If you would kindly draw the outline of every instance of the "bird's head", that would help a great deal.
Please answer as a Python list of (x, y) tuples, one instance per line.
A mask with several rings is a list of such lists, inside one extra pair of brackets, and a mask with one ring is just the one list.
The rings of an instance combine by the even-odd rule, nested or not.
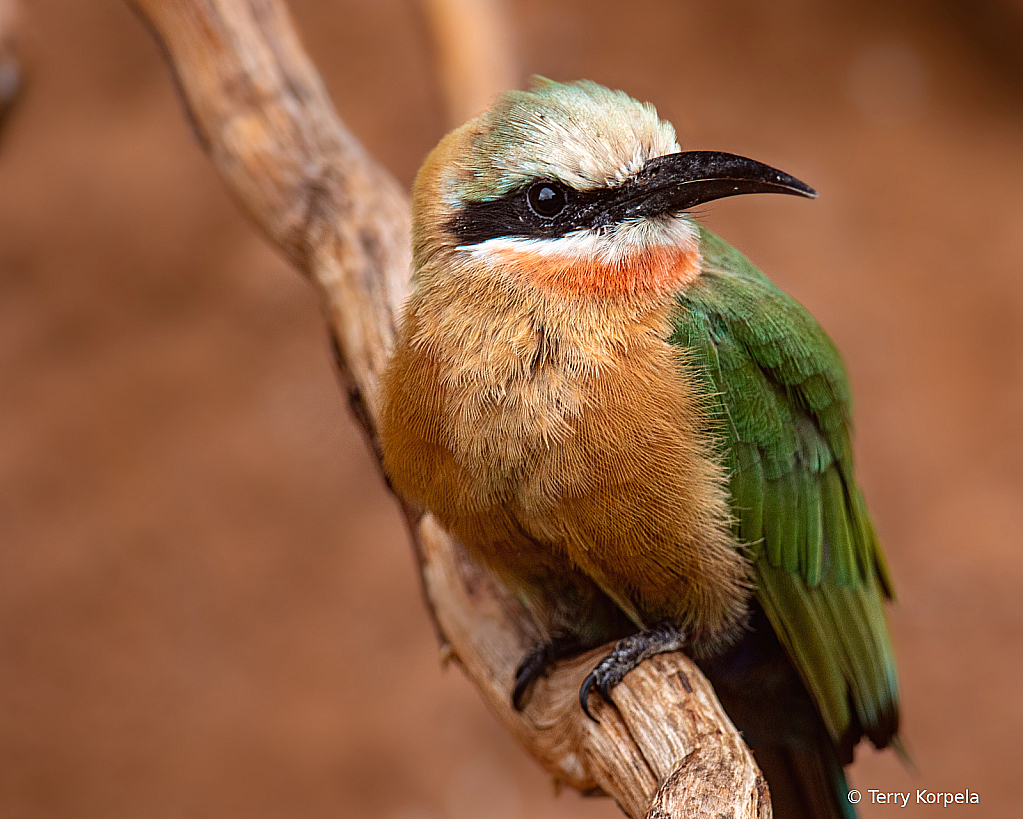
[(416, 267), (421, 277), (477, 276), (496, 270), (519, 281), (577, 297), (667, 293), (682, 287), (699, 273), (698, 232), (686, 210), (714, 199), (745, 193), (771, 192), (815, 196), (814, 191), (799, 180), (761, 163), (730, 154), (705, 151), (681, 152), (672, 125), (659, 119), (653, 106), (588, 81), (562, 84), (539, 78), (529, 91), (512, 91), (501, 97), (491, 109), (445, 137), (427, 160), (416, 181), (413, 204)]

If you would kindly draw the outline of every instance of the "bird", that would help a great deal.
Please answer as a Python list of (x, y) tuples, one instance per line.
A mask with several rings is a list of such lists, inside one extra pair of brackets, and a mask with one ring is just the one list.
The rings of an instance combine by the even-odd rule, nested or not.
[(515, 708), (527, 707), (533, 682), (558, 660), (615, 640), (580, 688), (580, 706), (589, 715), (591, 696), (606, 699), (628, 671), (656, 653), (684, 649), (700, 665), (764, 772), (778, 817), (856, 817), (843, 770), (864, 735), (878, 748), (900, 745), (898, 683), (884, 604), (894, 597), (890, 573), (854, 472), (850, 435), (851, 394), (842, 356), (816, 320), (739, 252), (696, 222), (691, 209), (712, 200), (757, 192), (816, 197), (809, 185), (761, 162), (719, 151), (682, 151), (674, 128), (651, 105), (587, 80), (563, 83), (536, 77), (528, 90), (508, 90), (491, 108), (445, 136), (420, 167), (413, 189), (413, 279), (381, 386), (380, 437), (385, 471), (398, 494), (429, 512), (530, 611), (540, 636), (508, 683)]

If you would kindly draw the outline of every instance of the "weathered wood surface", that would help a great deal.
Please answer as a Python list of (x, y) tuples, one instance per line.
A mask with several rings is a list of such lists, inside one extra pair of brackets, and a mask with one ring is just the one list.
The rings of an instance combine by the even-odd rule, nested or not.
[[(362, 148), (339, 120), (322, 82), (298, 41), (285, 6), (275, 0), (128, 0), (153, 31), (167, 57), (196, 134), (243, 209), (270, 240), (318, 287), (338, 353), (338, 366), (358, 420), (377, 454), (378, 383), (394, 338), (397, 316), (409, 286), (410, 232), (407, 198), (393, 179)], [(604, 791), (631, 817), (771, 817), (765, 781), (701, 672), (681, 653), (657, 656), (633, 672), (613, 691), (614, 706), (591, 699), (599, 723), (588, 720), (578, 705), (577, 692), (597, 653), (563, 664), (536, 685), (522, 714), (510, 707), (510, 693), (515, 665), (534, 637), (525, 613), (487, 574), (471, 563), (431, 516), (405, 507), (413, 546), (421, 570), (424, 595), (446, 655), (457, 660), (503, 725), (561, 782), (584, 791)]]

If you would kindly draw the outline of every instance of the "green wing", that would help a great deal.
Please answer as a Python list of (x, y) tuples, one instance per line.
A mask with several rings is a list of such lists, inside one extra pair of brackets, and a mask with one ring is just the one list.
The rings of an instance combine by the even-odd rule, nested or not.
[(887, 567), (853, 472), (849, 427), (851, 403), (847, 379), (839, 353), (821, 327), (804, 308), (778, 288), (737, 251), (707, 231), (701, 231), (704, 273), (680, 298), (672, 341), (690, 350), (715, 404), (717, 434), (724, 448), (738, 538), (750, 546), (759, 599), (773, 627), (815, 699), (833, 740), (847, 750), (864, 731), (878, 747), (888, 744), (898, 730), (898, 697), (892, 650), (883, 611), (883, 599), (893, 596)]

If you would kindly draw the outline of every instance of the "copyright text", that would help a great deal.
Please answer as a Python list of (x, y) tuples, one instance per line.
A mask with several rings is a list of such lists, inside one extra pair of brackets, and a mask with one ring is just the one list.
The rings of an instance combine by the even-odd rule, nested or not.
[[(950, 807), (954, 805), (975, 804), (980, 804), (979, 794), (968, 790), (960, 792), (936, 792), (925, 789), (903, 792), (888, 792), (877, 789), (867, 789), (865, 795), (866, 800), (873, 804), (888, 804), (904, 808), (911, 804), (926, 804), (944, 807)], [(857, 790), (850, 790), (848, 794), (848, 800), (854, 804), (864, 801), (864, 794)]]

